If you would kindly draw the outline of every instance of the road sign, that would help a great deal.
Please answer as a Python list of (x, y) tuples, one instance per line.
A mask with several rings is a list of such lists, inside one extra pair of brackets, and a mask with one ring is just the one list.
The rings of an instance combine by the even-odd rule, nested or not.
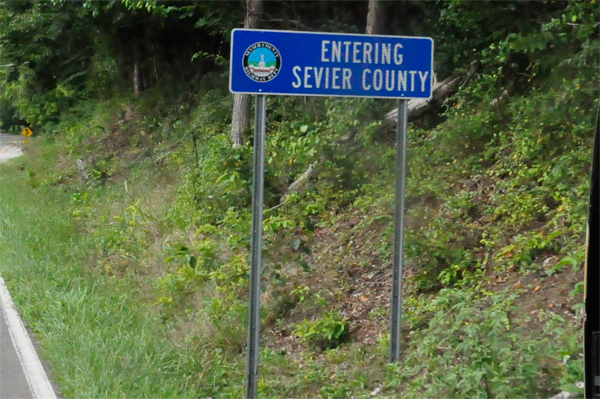
[(432, 93), (433, 55), (433, 39), (424, 37), (410, 37), (261, 30), (234, 29), (231, 37), (230, 92), (237, 93), (272, 95), (335, 96), (409, 99), (430, 98)]
[(26, 137), (31, 137), (33, 134), (32, 130), (28, 127), (25, 127), (21, 133), (21, 134)]
[(406, 176), (406, 152), (407, 104), (409, 99), (427, 99), (432, 96), (433, 52), (433, 40), (429, 38), (388, 36), (235, 29), (232, 33), (230, 68), (230, 92), (256, 95), (255, 118), (252, 223), (250, 254), (251, 271), (250, 282), (247, 365), (246, 376), (246, 399), (257, 399), (260, 328), (260, 306), (262, 259), (262, 229), (266, 103), (266, 95), (285, 95), (392, 98), (398, 99), (396, 189), (396, 201), (394, 227), (394, 252), (392, 264), (392, 290), (390, 322), (390, 362), (399, 362), (402, 312), (402, 292), (404, 225), (404, 203)]

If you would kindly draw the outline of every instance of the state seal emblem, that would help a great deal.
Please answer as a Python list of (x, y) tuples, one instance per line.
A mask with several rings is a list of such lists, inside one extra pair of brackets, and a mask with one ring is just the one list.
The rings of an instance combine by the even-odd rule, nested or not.
[(251, 79), (257, 82), (267, 82), (274, 79), (279, 73), (281, 66), (281, 56), (276, 47), (269, 43), (265, 42), (257, 42), (248, 47), (248, 49), (244, 52), (243, 63), (245, 74)]

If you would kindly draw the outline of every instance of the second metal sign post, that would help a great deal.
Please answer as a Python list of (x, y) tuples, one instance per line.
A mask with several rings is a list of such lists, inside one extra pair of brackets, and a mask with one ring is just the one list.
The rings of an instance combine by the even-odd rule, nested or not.
[(396, 176), (395, 199), (394, 230), (394, 239), (392, 271), (392, 293), (390, 306), (391, 310), (390, 315), (390, 346), (389, 363), (396, 362), (400, 360), (401, 349), (400, 345), (401, 331), (402, 307), (403, 256), (404, 242), (404, 206), (406, 179), (406, 158), (407, 136), (407, 100), (398, 100), (397, 105), (398, 109), (397, 120), (396, 151)]

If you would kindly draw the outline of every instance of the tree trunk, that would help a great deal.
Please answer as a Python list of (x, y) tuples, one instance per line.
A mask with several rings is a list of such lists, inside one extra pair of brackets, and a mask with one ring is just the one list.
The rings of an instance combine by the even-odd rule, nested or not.
[[(244, 140), (243, 134), (250, 124), (250, 105), (251, 99), (250, 95), (242, 94), (234, 94), (234, 99), (232, 115), (231, 139), (233, 147), (241, 146)], [(247, 0), (247, 16), (244, 24), (244, 28), (251, 29), (256, 29), (259, 27), (263, 9), (263, 0)]]
[(153, 61), (154, 77), (154, 81), (155, 83), (158, 82), (158, 70), (156, 52), (156, 48), (154, 42), (152, 46), (153, 52)]
[(136, 97), (139, 97), (140, 93), (142, 90), (141, 85), (142, 87), (142, 79), (141, 75), (142, 71), (141, 70), (139, 48), (136, 42), (133, 45), (133, 56), (134, 60), (133, 71), (133, 77), (134, 93)]
[(251, 99), (250, 95), (242, 94), (234, 94), (232, 118), (231, 139), (233, 147), (238, 147), (242, 145), (244, 139), (243, 134), (250, 124), (250, 109)]
[(378, 0), (369, 0), (368, 8), (367, 23), (366, 30), (366, 34), (382, 34), (381, 23), (381, 8)]
[(249, 29), (256, 29), (259, 27), (262, 16), (263, 10), (263, 0), (247, 0), (247, 14), (244, 26), (244, 28)]

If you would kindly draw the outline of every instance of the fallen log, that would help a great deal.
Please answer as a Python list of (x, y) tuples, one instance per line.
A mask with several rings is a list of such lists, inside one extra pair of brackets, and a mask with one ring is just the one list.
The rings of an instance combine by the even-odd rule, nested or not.
[[(441, 82), (435, 83), (433, 87), (432, 98), (411, 100), (408, 103), (408, 113), (407, 115), (408, 123), (418, 118), (431, 108), (442, 104), (445, 99), (456, 93), (463, 78), (462, 74), (454, 74)], [(324, 161), (324, 157), (320, 157), (318, 161), (314, 163), (293, 182), (281, 199), (280, 204), (285, 202), (289, 194), (294, 193), (302, 193), (311, 187), (318, 174), (317, 166)], [(386, 114), (382, 123), (381, 128), (388, 130), (394, 130), (397, 122), (397, 108)], [(350, 132), (341, 139), (336, 145), (346, 145), (353, 141), (356, 132)]]
[[(444, 100), (457, 92), (462, 76), (458, 74), (454, 74), (441, 82), (434, 83), (431, 99), (413, 99), (408, 101), (407, 108), (407, 121), (410, 122), (418, 118), (434, 106), (442, 104)], [(382, 123), (382, 128), (391, 130), (396, 128), (398, 110), (396, 108), (386, 114)]]
[(286, 198), (289, 194), (296, 193), (301, 193), (305, 191), (310, 187), (311, 182), (317, 174), (315, 167), (317, 163), (316, 161), (315, 163), (311, 164), (308, 169), (299, 176), (289, 187), (285, 194), (282, 198), (282, 203)]
[[(311, 187), (318, 176), (319, 172), (319, 166), (323, 164), (327, 159), (327, 155), (323, 155), (318, 158), (318, 160), (309, 165), (308, 169), (301, 174), (290, 184), (280, 200), (280, 205), (287, 201), (288, 194), (297, 193), (301, 194)], [(332, 147), (343, 148), (344, 155), (348, 155), (356, 149), (353, 145), (357, 130), (353, 128), (338, 140), (332, 143)]]

